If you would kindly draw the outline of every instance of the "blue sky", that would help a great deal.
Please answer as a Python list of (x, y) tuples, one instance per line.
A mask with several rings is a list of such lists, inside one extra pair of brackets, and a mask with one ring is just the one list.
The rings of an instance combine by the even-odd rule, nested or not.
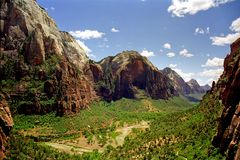
[(46, 9), (49, 14), (56, 22), (60, 30), (67, 31), (74, 35), (82, 47), (87, 51), (90, 58), (96, 61), (98, 61), (107, 56), (114, 55), (125, 50), (135, 50), (144, 55), (156, 66), (160, 69), (169, 66), (180, 74), (186, 81), (192, 78), (197, 79), (200, 84), (205, 84), (217, 79), (222, 70), (223, 58), (230, 52), (229, 44), (238, 37), (240, 37), (240, 2), (239, 0), (191, 0), (183, 2), (180, 0), (67, 0), (38, 0), (39, 4)]

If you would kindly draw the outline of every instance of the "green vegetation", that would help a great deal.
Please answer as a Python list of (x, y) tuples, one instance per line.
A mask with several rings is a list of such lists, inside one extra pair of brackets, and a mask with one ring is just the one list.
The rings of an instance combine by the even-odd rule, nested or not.
[[(179, 97), (175, 97), (167, 101), (163, 100), (142, 99), (138, 100), (122, 99), (118, 101), (109, 103), (102, 101), (94, 103), (90, 108), (82, 111), (78, 115), (61, 117), (56, 117), (54, 113), (47, 114), (42, 116), (38, 115), (17, 115), (14, 117), (15, 125), (10, 146), (11, 150), (10, 158), (15, 158), (19, 154), (22, 160), (28, 157), (39, 159), (46, 159), (46, 157), (53, 159), (119, 159), (120, 156), (123, 159), (206, 159), (223, 159), (219, 152), (211, 146), (212, 138), (216, 132), (216, 120), (221, 111), (221, 105), (218, 99), (218, 94), (212, 95), (208, 94), (200, 106), (193, 107), (186, 99)], [(105, 146), (105, 150), (102, 154), (95, 150), (90, 153), (85, 153), (81, 155), (70, 155), (66, 153), (56, 151), (56, 150), (41, 143), (45, 141), (57, 142), (60, 141), (73, 141), (81, 136), (85, 136), (90, 145), (97, 139), (99, 146)], [(110, 145), (107, 146), (109, 138), (115, 139), (119, 134), (116, 129), (127, 124), (134, 124), (143, 120), (150, 122), (150, 128), (145, 132), (138, 129), (133, 129), (131, 134), (126, 137), (123, 146), (114, 147)], [(71, 151), (76, 150), (72, 147)]]

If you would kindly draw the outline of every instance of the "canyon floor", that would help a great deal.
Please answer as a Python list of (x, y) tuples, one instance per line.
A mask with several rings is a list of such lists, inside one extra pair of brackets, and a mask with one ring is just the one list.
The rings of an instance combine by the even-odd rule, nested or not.
[[(70, 115), (62, 117), (55, 116), (55, 113), (50, 113), (46, 115), (18, 115), (14, 116), (15, 125), (12, 136), (10, 145), (11, 149), (9, 158), (26, 159), (30, 155), (35, 153), (34, 157), (45, 157), (51, 159), (117, 159), (120, 157), (127, 159), (143, 159), (149, 156), (153, 159), (173, 159), (177, 157), (181, 159), (194, 157), (196, 147), (200, 150), (203, 155), (208, 152), (215, 155), (212, 157), (221, 157), (218, 152), (210, 147), (211, 138), (205, 139), (206, 142), (205, 146), (200, 146), (204, 143), (198, 144), (190, 144), (196, 133), (198, 138), (204, 139), (204, 134), (213, 134), (214, 128), (208, 129), (212, 126), (207, 125), (204, 116), (198, 111), (200, 108), (196, 102), (190, 102), (186, 97), (175, 97), (168, 100), (138, 99), (136, 100), (124, 99), (109, 103), (102, 101), (96, 102), (86, 109), (75, 115)], [(201, 133), (200, 128), (209, 130)], [(202, 128), (201, 123), (207, 126), (209, 128)], [(188, 153), (193, 149), (194, 153)], [(198, 141), (194, 140), (194, 143)]]

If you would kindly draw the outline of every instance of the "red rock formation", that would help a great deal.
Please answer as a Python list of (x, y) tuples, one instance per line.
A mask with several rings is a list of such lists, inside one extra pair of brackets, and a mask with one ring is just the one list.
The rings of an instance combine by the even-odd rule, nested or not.
[[(0, 37), (1, 41), (0, 68), (0, 80), (7, 82), (11, 80), (17, 82), (11, 86), (7, 86), (7, 89), (12, 99), (22, 103), (18, 107), (18, 111), (21, 113), (34, 114), (41, 114), (55, 110), (57, 110), (58, 114), (60, 115), (78, 112), (81, 109), (86, 107), (91, 102), (95, 100), (96, 96), (93, 87), (93, 77), (90, 72), (89, 60), (85, 52), (78, 44), (72, 36), (66, 32), (60, 32), (52, 18), (48, 16), (47, 12), (36, 3), (36, 1), (30, 0), (13, 1), (6, 0), (2, 0), (0, 4), (1, 13), (0, 16), (1, 29)], [(0, 89), (6, 89), (3, 84), (0, 84)], [(96, 71), (92, 74), (98, 74)]]
[(135, 98), (136, 96), (137, 90), (144, 90), (146, 95), (156, 99), (166, 99), (172, 96), (176, 93), (173, 87), (170, 82), (172, 81), (168, 77), (163, 74), (155, 67), (148, 61), (146, 57), (143, 57), (138, 53), (134, 51), (127, 51), (117, 55), (114, 57), (108, 57), (104, 59), (99, 63), (100, 67), (96, 68), (91, 67), (93, 72), (94, 73), (97, 69), (99, 74), (95, 74), (94, 78), (97, 83), (98, 94), (102, 96), (106, 100), (110, 101), (113, 100), (117, 100), (123, 97), (130, 98)]
[(3, 159), (5, 156), (5, 147), (9, 133), (13, 126), (13, 119), (12, 119), (10, 110), (7, 102), (4, 95), (2, 94), (0, 94), (0, 159)]
[(217, 147), (219, 147), (222, 153), (227, 155), (227, 159), (231, 159), (238, 160), (240, 159), (240, 143), (239, 145), (240, 139), (240, 38), (234, 42), (231, 46), (231, 53), (225, 58), (224, 65), (224, 71), (219, 80), (215, 86), (220, 92), (222, 102), (225, 107), (221, 116), (218, 128), (218, 132), (213, 141), (213, 144)]

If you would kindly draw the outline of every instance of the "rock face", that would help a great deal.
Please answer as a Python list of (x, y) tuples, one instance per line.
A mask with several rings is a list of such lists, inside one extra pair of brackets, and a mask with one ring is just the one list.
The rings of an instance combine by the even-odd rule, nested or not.
[(48, 16), (46, 11), (42, 8), (33, 0), (1, 0), (0, 7), (0, 20), (1, 26), (0, 31), (0, 48), (1, 52), (0, 57), (0, 89), (5, 92), (9, 93), (12, 99), (16, 101), (13, 105), (17, 105), (18, 112), (23, 113), (36, 113), (40, 114), (52, 111), (53, 110), (57, 110), (59, 115), (62, 115), (66, 113), (78, 112), (81, 108), (84, 108), (97, 97), (94, 91), (92, 75), (89, 71), (90, 69), (89, 60), (85, 52), (78, 44), (72, 36), (66, 32), (59, 31), (53, 19)]
[(171, 84), (171, 80), (163, 74), (155, 67), (144, 57), (143, 57), (138, 53), (134, 51), (125, 51), (113, 57), (108, 57), (99, 62), (100, 63), (91, 68), (94, 73), (99, 73), (92, 75), (97, 83), (96, 87), (99, 95), (100, 95), (106, 100), (110, 101), (119, 99), (123, 97), (130, 98), (135, 98), (139, 90), (145, 91), (145, 94), (155, 99), (166, 99), (176, 94), (175, 90)]
[(13, 120), (10, 111), (10, 109), (4, 95), (2, 94), (0, 94), (0, 159), (3, 159), (5, 156), (4, 151), (5, 153), (5, 148), (4, 146), (6, 145), (7, 139), (9, 135), (9, 133), (13, 126)]
[(167, 67), (168, 68), (164, 68), (162, 71), (162, 73), (166, 75), (167, 76), (172, 80), (173, 84), (173, 85), (175, 89), (179, 94), (183, 94), (184, 95), (189, 94), (191, 93), (191, 89), (189, 85), (184, 81), (182, 77), (173, 70), (172, 69)]
[(240, 146), (239, 142), (240, 138), (240, 38), (234, 42), (231, 46), (231, 53), (226, 56), (224, 63), (224, 71), (216, 85), (213, 82), (213, 86), (212, 90), (214, 89), (219, 91), (222, 102), (224, 106), (223, 112), (219, 122), (218, 130), (217, 134), (214, 138), (213, 143), (214, 146), (219, 147), (222, 153), (227, 155), (227, 159), (232, 160), (230, 159), (239, 160), (240, 158)]
[(191, 90), (191, 93), (205, 93), (205, 91), (198, 83), (195, 79), (192, 79), (188, 82), (186, 83), (190, 86)]

